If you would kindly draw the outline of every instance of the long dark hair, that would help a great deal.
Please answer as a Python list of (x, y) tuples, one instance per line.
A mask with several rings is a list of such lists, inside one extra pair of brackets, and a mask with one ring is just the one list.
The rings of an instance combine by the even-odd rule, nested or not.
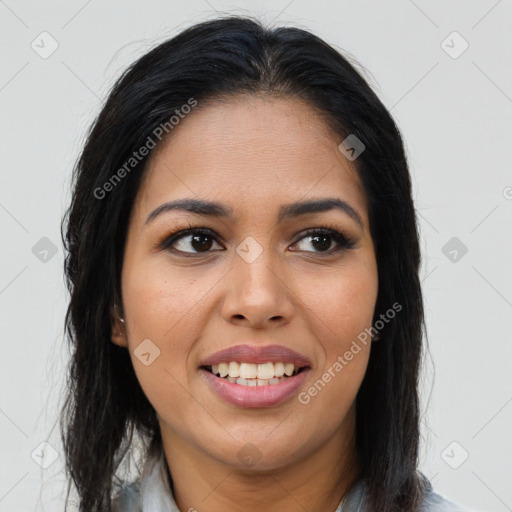
[[(140, 436), (149, 451), (163, 448), (156, 414), (137, 381), (127, 350), (111, 343), (112, 306), (121, 302), (120, 279), (129, 215), (149, 158), (143, 157), (115, 183), (111, 177), (144, 145), (157, 127), (169, 122), (170, 116), (193, 98), (200, 105), (208, 100), (243, 93), (262, 93), (303, 99), (320, 112), (342, 140), (352, 133), (366, 146), (354, 163), (368, 198), (369, 221), (378, 265), (379, 288), (374, 321), (395, 302), (403, 306), (400, 314), (381, 331), (381, 339), (373, 344), (369, 364), (356, 400), (356, 447), (361, 463), (361, 477), (366, 479), (372, 508), (381, 512), (415, 511), (429, 485), (417, 469), (419, 436), (418, 374), (421, 360), (424, 315), (419, 276), (420, 255), (417, 225), (408, 167), (400, 132), (386, 108), (348, 58), (313, 34), (298, 28), (268, 28), (252, 18), (231, 16), (194, 25), (143, 55), (118, 79), (92, 127), (73, 174), (73, 196), (62, 222), (62, 235), (66, 253), (65, 270), (70, 299), (64, 323), (72, 351), (68, 382), (69, 390), (61, 415), (61, 433), (65, 450), (67, 472), (77, 488), (82, 512), (108, 511), (120, 462), (131, 451), (134, 433)], [(108, 193), (98, 193), (111, 179)]]

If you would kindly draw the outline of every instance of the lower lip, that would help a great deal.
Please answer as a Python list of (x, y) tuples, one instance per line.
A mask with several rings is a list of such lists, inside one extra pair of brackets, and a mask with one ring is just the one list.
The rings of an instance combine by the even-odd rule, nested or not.
[(225, 379), (216, 376), (201, 367), (200, 372), (218, 395), (227, 401), (234, 405), (247, 408), (268, 407), (274, 406), (285, 401), (292, 396), (304, 381), (310, 368), (305, 369), (293, 376), (285, 379), (279, 383), (271, 385), (259, 386), (246, 386), (232, 383)]

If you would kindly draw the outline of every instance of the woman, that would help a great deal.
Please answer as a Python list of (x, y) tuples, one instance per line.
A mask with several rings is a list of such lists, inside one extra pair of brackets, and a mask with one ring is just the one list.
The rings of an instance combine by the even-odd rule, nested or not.
[[(422, 352), (423, 308), (419, 277), (420, 252), (409, 174), (400, 133), (388, 112), (355, 68), (339, 53), (309, 32), (294, 28), (267, 29), (249, 18), (229, 17), (195, 25), (144, 55), (118, 80), (92, 129), (76, 167), (72, 202), (65, 218), (66, 271), (71, 297), (65, 323), (73, 348), (68, 397), (61, 419), (68, 471), (78, 491), (81, 511), (239, 511), (463, 511), (436, 493), (417, 468), (419, 432), (418, 375)], [(137, 449), (141, 449), (141, 479), (116, 482), (120, 466)]]

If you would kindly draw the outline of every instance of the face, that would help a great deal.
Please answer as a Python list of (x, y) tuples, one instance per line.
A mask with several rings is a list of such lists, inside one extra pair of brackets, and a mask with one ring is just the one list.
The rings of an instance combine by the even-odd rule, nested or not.
[[(114, 343), (128, 348), (137, 378), (158, 415), (166, 452), (179, 451), (242, 470), (250, 459), (263, 469), (280, 468), (313, 454), (334, 439), (340, 445), (354, 434), (354, 401), (366, 370), (371, 344), (358, 342), (358, 336), (371, 326), (378, 289), (378, 277), (364, 190), (352, 165), (337, 148), (341, 140), (309, 105), (299, 100), (242, 96), (198, 107), (175, 127), (171, 137), (152, 157), (132, 210), (122, 268), (122, 302), (125, 331), (111, 337)], [(194, 212), (189, 209), (159, 208), (166, 203), (187, 199), (217, 203), (217, 207)], [(296, 204), (311, 203), (307, 208)]]

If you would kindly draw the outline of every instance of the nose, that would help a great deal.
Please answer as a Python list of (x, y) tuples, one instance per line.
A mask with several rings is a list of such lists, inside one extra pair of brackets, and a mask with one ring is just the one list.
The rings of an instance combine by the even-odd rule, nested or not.
[(282, 325), (287, 323), (291, 320), (294, 310), (294, 298), (293, 286), (280, 261), (273, 255), (271, 249), (264, 249), (260, 255), (252, 262), (247, 261), (236, 253), (232, 268), (225, 277), (225, 296), (221, 310), (223, 318), (230, 323), (260, 329)]

